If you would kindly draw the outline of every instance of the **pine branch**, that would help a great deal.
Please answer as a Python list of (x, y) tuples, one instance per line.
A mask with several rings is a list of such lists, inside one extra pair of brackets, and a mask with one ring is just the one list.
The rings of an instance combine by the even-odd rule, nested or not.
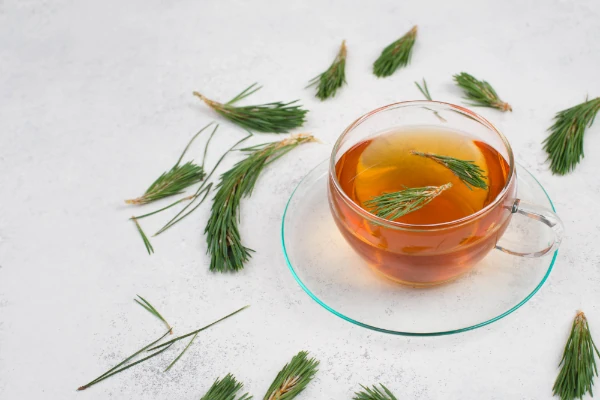
[[(200, 134), (215, 122), (211, 122), (194, 135), (188, 143), (175, 165), (168, 171), (162, 174), (159, 178), (154, 181), (142, 196), (134, 199), (126, 200), (126, 204), (134, 204), (138, 205), (145, 204), (167, 197), (183, 193), (186, 188), (204, 179), (205, 175), (203, 166), (196, 165), (193, 161), (180, 165), (183, 158), (192, 143)], [(213, 134), (218, 128), (217, 124), (213, 130)]]
[(416, 39), (417, 31), (417, 26), (415, 26), (401, 38), (387, 46), (373, 65), (373, 73), (378, 77), (386, 77), (391, 75), (399, 68), (405, 66), (410, 62), (412, 50)]
[(253, 398), (246, 393), (239, 397), (237, 397), (238, 393), (243, 387), (243, 383), (237, 381), (232, 374), (228, 374), (222, 379), (217, 379), (213, 384), (208, 391), (200, 400), (237, 400), (248, 400)]
[(243, 269), (245, 263), (250, 259), (252, 250), (242, 244), (238, 226), (239, 222), (239, 209), (242, 198), (250, 196), (258, 178), (265, 167), (296, 147), (301, 144), (316, 141), (312, 135), (302, 134), (297, 134), (281, 141), (257, 145), (240, 150), (248, 156), (221, 176), (213, 202), (209, 219), (205, 231), (208, 247), (208, 252), (211, 256), (210, 271), (233, 272)]
[(372, 211), (378, 217), (390, 220), (394, 220), (419, 209), (425, 206), (444, 191), (452, 187), (450, 182), (441, 186), (429, 186), (414, 188), (406, 188), (400, 191), (382, 194), (364, 202), (364, 205)]
[(132, 217), (130, 218), (134, 223), (136, 227), (136, 228), (142, 239), (146, 249), (149, 255), (150, 255), (155, 252), (154, 251), (153, 247), (148, 238), (141, 227), (136, 217)]
[(161, 320), (166, 326), (170, 331), (172, 335), (172, 328), (170, 325), (162, 315), (146, 300), (142, 297), (138, 295), (136, 296), (141, 300), (135, 299), (133, 300), (137, 303), (157, 318)]
[(308, 359), (308, 352), (302, 351), (293, 357), (290, 363), (286, 364), (278, 374), (265, 395), (263, 400), (291, 400), (301, 393), (314, 377), (318, 370), (319, 361), (313, 358)]
[(431, 159), (447, 168), (456, 176), (472, 191), (472, 187), (480, 188), (486, 190), (488, 186), (485, 180), (486, 176), (484, 175), (485, 171), (478, 166), (474, 161), (462, 160), (456, 158), (429, 153), (418, 152), (413, 150), (411, 154)]
[(360, 392), (355, 393), (353, 400), (398, 400), (389, 389), (388, 389), (381, 383), (379, 388), (375, 385), (372, 386), (372, 388), (368, 388), (362, 385), (361, 386), (364, 390)]
[(311, 80), (308, 86), (312, 86), (317, 85), (317, 90), (316, 97), (321, 100), (325, 100), (330, 97), (334, 97), (337, 90), (346, 82), (345, 77), (345, 69), (347, 50), (344, 39), (341, 45), (340, 49), (335, 59), (331, 65), (327, 70)]
[(427, 100), (432, 101), (432, 98), (429, 92), (426, 81), (423, 77), (423, 83), (422, 87), (418, 82), (415, 81), (415, 85), (417, 86), (419, 90), (424, 96)]
[(587, 392), (593, 397), (592, 389), (594, 376), (598, 376), (598, 371), (595, 359), (596, 354), (600, 358), (600, 353), (592, 338), (587, 320), (583, 312), (579, 311), (574, 319), (570, 335), (566, 344), (560, 364), (562, 367), (553, 387), (553, 394), (559, 396), (561, 400), (568, 400), (581, 399)]
[(512, 107), (507, 103), (501, 100), (491, 85), (487, 82), (478, 80), (471, 75), (465, 72), (461, 72), (460, 74), (454, 75), (454, 80), (464, 91), (467, 99), (473, 101), (468, 105), (495, 108), (504, 111), (512, 111)]
[(305, 116), (308, 111), (301, 108), (303, 106), (296, 104), (299, 100), (286, 103), (279, 102), (275, 102), (258, 105), (244, 106), (234, 106), (235, 103), (249, 96), (257, 91), (261, 88), (254, 83), (228, 102), (223, 104), (209, 99), (197, 92), (192, 92), (218, 113), (229, 120), (248, 130), (267, 133), (286, 133), (295, 128), (302, 126), (305, 121)]
[(584, 156), (583, 143), (586, 128), (592, 126), (596, 115), (600, 107), (600, 97), (598, 97), (557, 113), (554, 119), (554, 124), (547, 130), (551, 133), (544, 141), (544, 148), (548, 155), (550, 162), (550, 168), (554, 174), (564, 175), (572, 171)]

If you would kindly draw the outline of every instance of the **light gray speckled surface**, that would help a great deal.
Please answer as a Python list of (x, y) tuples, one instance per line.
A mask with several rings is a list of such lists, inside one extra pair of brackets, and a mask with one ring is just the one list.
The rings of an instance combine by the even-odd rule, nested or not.
[[(555, 112), (600, 93), (598, 70), (600, 63), (600, 3), (596, 1), (425, 1), (397, 2), (290, 1), (216, 2), (186, 1), (4, 1), (0, 8), (0, 399), (198, 399), (216, 377), (231, 371), (260, 399), (277, 370), (299, 349), (308, 349), (322, 361), (321, 371), (302, 399), (349, 399), (359, 383), (383, 382), (403, 399), (549, 399), (562, 347), (575, 309), (583, 307), (600, 339), (600, 175), (600, 123), (589, 130), (584, 144), (588, 155), (569, 178), (550, 175), (540, 144)], [(296, 284), (286, 269), (278, 240), (283, 206), (296, 183), (315, 163), (326, 157), (335, 138), (354, 118), (371, 109), (391, 102), (421, 98), (412, 81), (426, 77), (435, 98), (459, 103), (461, 94), (451, 83), (451, 75), (463, 70), (490, 80), (515, 111), (510, 115), (483, 108), (480, 113), (498, 125), (511, 141), (518, 158), (546, 187), (565, 223), (568, 232), (550, 280), (530, 302), (508, 318), (478, 330), (450, 337), (410, 338), (384, 335), (351, 325), (318, 306)], [(265, 86), (253, 101), (300, 99), (311, 110), (305, 128), (329, 144), (302, 147), (263, 174), (252, 199), (243, 203), (242, 230), (248, 245), (258, 251), (245, 270), (237, 275), (209, 274), (202, 233), (208, 213), (207, 205), (171, 232), (153, 241), (157, 253), (149, 258), (127, 218), (133, 213), (121, 200), (137, 194), (174, 160), (191, 134), (216, 117), (190, 95), (196, 89), (223, 100), (256, 80)], [(160, 372), (168, 359), (154, 360), (79, 394), (75, 389), (162, 331), (162, 327), (131, 300), (136, 293), (146, 296), (183, 333), (248, 302), (252, 308), (204, 334), (169, 374)], [(421, 28), (412, 64), (388, 79), (377, 80), (369, 70), (380, 49), (415, 24)], [(303, 85), (329, 64), (342, 38), (349, 42), (348, 83), (335, 100), (320, 104)], [(241, 136), (240, 129), (223, 122), (213, 158)], [(149, 231), (160, 226), (161, 217), (144, 223)]]

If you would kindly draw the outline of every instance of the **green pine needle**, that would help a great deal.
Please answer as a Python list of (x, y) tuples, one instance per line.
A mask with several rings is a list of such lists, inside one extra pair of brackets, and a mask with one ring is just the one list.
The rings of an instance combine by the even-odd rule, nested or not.
[(263, 400), (290, 400), (294, 398), (303, 391), (313, 378), (318, 370), (319, 361), (313, 358), (309, 359), (307, 351), (302, 351), (295, 355), (292, 359), (278, 374), (265, 395)]
[(301, 108), (303, 106), (296, 104), (299, 100), (286, 103), (276, 102), (258, 105), (244, 106), (234, 106), (235, 103), (249, 96), (259, 90), (262, 87), (256, 87), (258, 83), (254, 83), (228, 102), (223, 104), (209, 99), (196, 91), (192, 92), (218, 113), (229, 120), (248, 130), (267, 133), (286, 133), (295, 128), (302, 126), (305, 121), (305, 116), (308, 111)]
[(419, 90), (424, 96), (427, 100), (432, 101), (432, 98), (428, 89), (427, 84), (425, 79), (423, 77), (423, 83), (422, 87), (418, 82), (415, 81), (415, 85), (417, 86)]
[(412, 50), (417, 36), (417, 26), (415, 26), (401, 38), (387, 46), (373, 65), (373, 73), (378, 77), (386, 77), (391, 75), (399, 68), (405, 66), (410, 62)]
[(413, 188), (406, 188), (400, 191), (382, 194), (364, 202), (364, 204), (372, 212), (379, 217), (385, 219), (394, 220), (412, 212), (422, 208), (430, 202), (444, 191), (452, 187), (450, 182), (441, 186), (429, 186)]
[(145, 351), (149, 348), (157, 343), (165, 337), (170, 334), (171, 330), (169, 330), (158, 339), (145, 346), (124, 360), (95, 379), (88, 383), (82, 386), (77, 389), (79, 391), (84, 390), (109, 377), (125, 370), (157, 355), (169, 348), (170, 347), (166, 347), (160, 351), (156, 352), (151, 355), (144, 358), (138, 361), (121, 368), (120, 367), (127, 363), (134, 358)]
[(154, 251), (153, 247), (148, 238), (141, 227), (136, 217), (132, 217), (130, 218), (134, 223), (136, 227), (136, 228), (142, 239), (146, 249), (149, 255), (153, 254), (155, 252)]
[(172, 334), (172, 328), (168, 322), (166, 320), (149, 302), (139, 295), (136, 296), (141, 300), (135, 299), (133, 300), (137, 303), (157, 318), (162, 321), (171, 332)]
[(512, 111), (512, 107), (507, 103), (501, 100), (491, 85), (487, 82), (478, 80), (471, 75), (465, 72), (461, 72), (460, 74), (454, 75), (454, 80), (464, 91), (467, 99), (472, 101), (468, 105), (495, 108), (504, 111)]
[(374, 384), (371, 389), (362, 385), (361, 386), (364, 390), (360, 392), (355, 393), (353, 400), (398, 400), (389, 389), (382, 384), (380, 384), (380, 389)]
[(583, 143), (586, 128), (592, 126), (596, 115), (600, 107), (600, 97), (598, 97), (557, 113), (555, 117), (555, 123), (547, 130), (551, 133), (544, 141), (544, 148), (548, 155), (550, 162), (550, 168), (554, 174), (564, 175), (572, 171), (584, 156)]
[(485, 171), (472, 161), (466, 160), (461, 160), (456, 158), (429, 153), (425, 153), (416, 151), (411, 151), (411, 154), (431, 159), (447, 168), (456, 176), (472, 191), (472, 187), (480, 188), (486, 190), (488, 186), (485, 180), (486, 176), (484, 175)]
[(346, 82), (345, 77), (345, 69), (347, 50), (344, 39), (341, 45), (340, 49), (335, 59), (331, 65), (327, 70), (311, 80), (308, 86), (312, 86), (317, 85), (316, 97), (321, 100), (325, 100), (330, 97), (334, 97), (337, 90)]
[(217, 186), (217, 192), (213, 200), (210, 217), (205, 230), (209, 253), (211, 258), (210, 271), (233, 272), (243, 269), (245, 263), (250, 259), (252, 250), (242, 244), (238, 226), (239, 222), (239, 210), (242, 199), (250, 196), (257, 180), (264, 168), (300, 144), (316, 141), (312, 135), (302, 134), (296, 134), (278, 142), (266, 143), (239, 150), (248, 156), (222, 175)]
[(177, 361), (181, 358), (191, 345), (197, 336), (199, 332), (196, 332), (192, 337), (188, 343), (185, 347), (179, 354), (169, 365), (163, 372), (166, 372), (172, 368)]
[[(128, 204), (142, 205), (167, 197), (183, 193), (185, 189), (194, 184), (203, 180), (205, 176), (204, 167), (197, 165), (192, 161), (180, 165), (183, 158), (192, 143), (200, 134), (215, 122), (211, 122), (194, 135), (188, 143), (175, 165), (168, 171), (162, 174), (159, 178), (154, 181), (142, 196), (134, 199), (124, 201)], [(213, 134), (218, 128), (217, 124), (213, 130)]]
[(155, 346), (146, 351), (151, 351), (159, 349), (163, 347), (168, 346), (176, 342), (186, 338), (194, 335), (205, 330), (222, 321), (227, 319), (249, 307), (249, 304), (215, 321), (201, 328), (188, 333), (177, 337), (171, 340)]
[(232, 374), (228, 374), (222, 379), (217, 379), (213, 384), (208, 391), (200, 400), (237, 400), (248, 400), (253, 398), (246, 393), (239, 397), (237, 397), (239, 392), (243, 387), (243, 383), (237, 381)]
[(587, 392), (593, 397), (592, 389), (594, 376), (598, 376), (598, 371), (595, 359), (596, 354), (600, 358), (600, 353), (592, 338), (587, 320), (583, 312), (579, 311), (574, 319), (570, 335), (566, 344), (560, 364), (562, 367), (553, 387), (553, 394), (559, 396), (561, 400), (568, 400), (581, 399)]

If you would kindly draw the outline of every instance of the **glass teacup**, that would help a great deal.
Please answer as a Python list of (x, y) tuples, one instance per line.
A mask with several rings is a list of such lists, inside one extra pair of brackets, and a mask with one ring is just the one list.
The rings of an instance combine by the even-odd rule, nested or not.
[[(558, 248), (562, 238), (563, 226), (558, 216), (552, 211), (539, 206), (522, 202), (517, 198), (517, 184), (515, 164), (512, 150), (506, 138), (486, 119), (463, 107), (445, 103), (429, 101), (413, 101), (392, 104), (375, 110), (359, 118), (344, 131), (335, 144), (330, 160), (328, 193), (331, 211), (338, 228), (355, 251), (365, 259), (374, 270), (395, 281), (414, 286), (424, 286), (438, 284), (454, 279), (471, 269), (494, 248), (507, 253), (523, 257), (540, 257)], [(402, 129), (408, 127), (436, 127), (463, 132), (495, 149), (506, 161), (509, 167), (505, 185), (495, 199), (477, 212), (457, 220), (435, 224), (419, 225), (391, 221), (380, 218), (359, 206), (342, 189), (336, 173), (337, 162), (353, 146), (394, 129)], [(543, 223), (553, 229), (553, 239), (542, 248), (529, 251), (513, 251), (498, 243), (508, 226), (514, 213), (518, 213)]]

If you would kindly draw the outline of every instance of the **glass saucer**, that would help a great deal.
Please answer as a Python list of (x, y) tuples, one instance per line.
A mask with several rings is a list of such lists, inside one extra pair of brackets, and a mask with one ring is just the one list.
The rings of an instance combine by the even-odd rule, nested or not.
[[(427, 288), (413, 288), (395, 283), (373, 272), (366, 263), (346, 242), (337, 228), (330, 213), (327, 196), (328, 160), (324, 160), (305, 176), (291, 195), (284, 212), (281, 232), (283, 249), (287, 264), (295, 279), (307, 294), (327, 310), (352, 323), (369, 329), (392, 334), (415, 336), (428, 336), (445, 335), (467, 331), (487, 325), (512, 313), (532, 298), (549, 276), (558, 252), (539, 258), (521, 258), (494, 249), (468, 273), (451, 282)], [(544, 225), (515, 213), (507, 230), (500, 240), (516, 251), (526, 243), (529, 249), (537, 244), (541, 249), (552, 241), (552, 232)], [(554, 210), (551, 200), (539, 182), (522, 166), (517, 163), (518, 199)]]

